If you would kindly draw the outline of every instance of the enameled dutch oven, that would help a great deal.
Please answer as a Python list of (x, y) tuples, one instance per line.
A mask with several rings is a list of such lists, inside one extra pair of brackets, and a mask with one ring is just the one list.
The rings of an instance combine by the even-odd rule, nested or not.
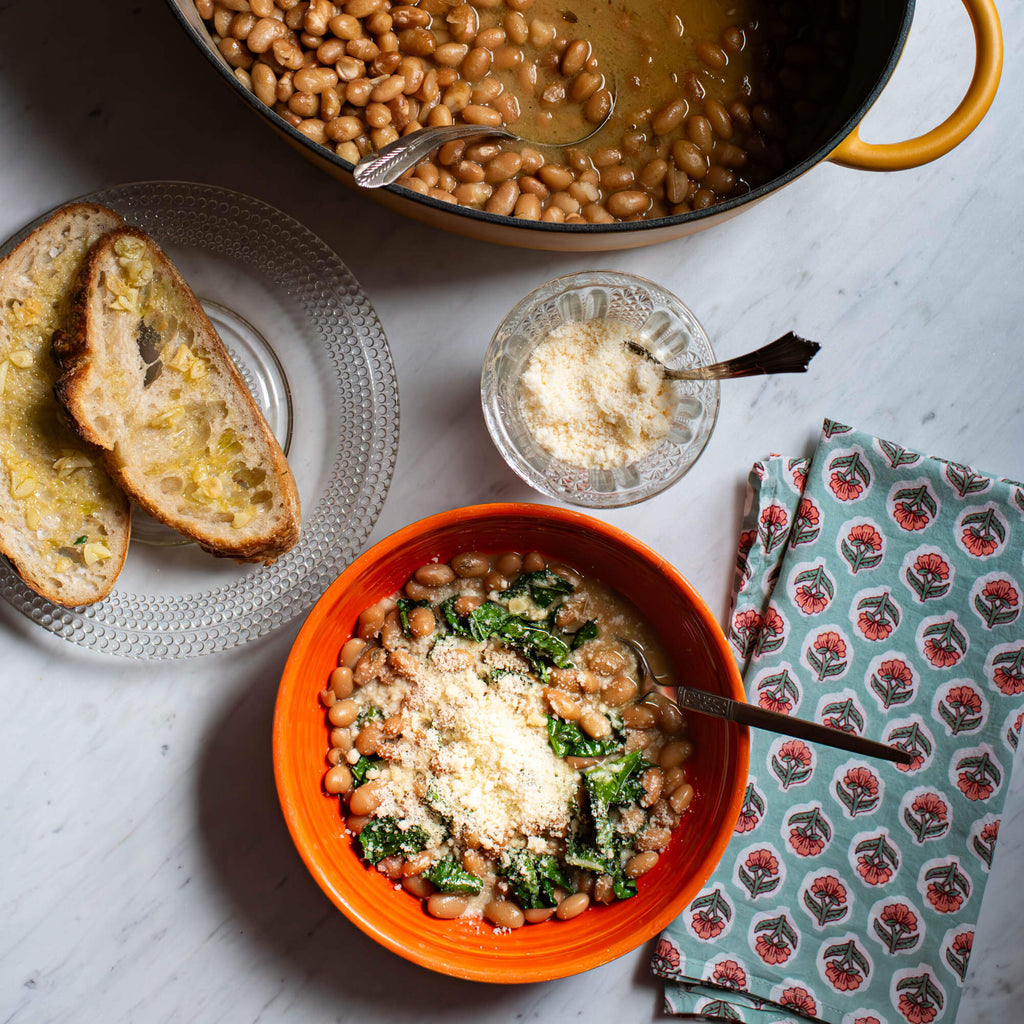
[[(860, 139), (858, 126), (891, 77), (905, 44), (914, 13), (915, 0), (861, 0), (852, 78), (843, 100), (837, 105), (821, 143), (807, 157), (761, 187), (706, 209), (663, 218), (625, 223), (572, 225), (525, 221), (443, 203), (397, 186), (369, 191), (372, 198), (401, 213), (431, 225), (478, 239), (526, 248), (588, 252), (640, 247), (690, 234), (726, 220), (802, 175), (823, 159), (861, 170), (890, 171), (922, 166), (952, 150), (980, 123), (994, 98), (1002, 67), (1002, 37), (994, 0), (963, 0), (974, 30), (976, 49), (975, 69), (967, 93), (954, 112), (936, 128), (911, 140), (887, 144), (869, 144)], [(352, 186), (351, 164), (308, 139), (262, 103), (241, 84), (214, 45), (191, 0), (167, 0), (186, 31), (232, 89), (306, 157), (333, 176)]]

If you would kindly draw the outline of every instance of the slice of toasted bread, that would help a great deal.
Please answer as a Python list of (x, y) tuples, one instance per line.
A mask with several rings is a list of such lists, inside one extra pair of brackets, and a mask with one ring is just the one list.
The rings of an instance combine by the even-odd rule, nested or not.
[(124, 224), (115, 212), (92, 204), (73, 204), (59, 210), (0, 262), (0, 549), (29, 587), (51, 601), (68, 607), (96, 602), (108, 594), (123, 566), (130, 535), (130, 505), (104, 468), (101, 454), (71, 431), (52, 391), (58, 374), (50, 355), (51, 338), (67, 311), (73, 286), (91, 246), (104, 234)]
[(217, 333), (181, 275), (153, 240), (136, 228), (124, 228), (103, 237), (91, 251), (81, 277), (66, 329), (54, 338), (54, 356), (63, 371), (55, 390), (83, 437), (102, 448), (108, 470), (127, 494), (157, 519), (192, 538), (212, 554), (248, 561), (270, 562), (293, 546), (299, 536), (299, 495), (283, 453)]

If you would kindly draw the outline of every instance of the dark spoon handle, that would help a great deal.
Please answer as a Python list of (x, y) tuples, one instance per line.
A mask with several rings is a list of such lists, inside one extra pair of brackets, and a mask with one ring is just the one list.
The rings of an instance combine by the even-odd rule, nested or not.
[(771, 374), (805, 372), (811, 360), (820, 348), (820, 344), (789, 333), (754, 351), (738, 357), (709, 365), (683, 370), (667, 370), (664, 375), (669, 379), (729, 379)]
[(846, 750), (869, 757), (880, 758), (904, 765), (910, 765), (913, 759), (906, 751), (817, 723), (766, 710), (758, 706), (733, 700), (716, 694), (679, 686), (676, 690), (678, 705), (684, 709), (749, 726)]

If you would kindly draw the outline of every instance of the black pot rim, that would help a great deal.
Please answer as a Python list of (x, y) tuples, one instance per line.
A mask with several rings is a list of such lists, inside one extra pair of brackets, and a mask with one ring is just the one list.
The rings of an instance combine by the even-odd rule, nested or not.
[[(823, 143), (806, 157), (768, 182), (742, 195), (715, 204), (702, 210), (647, 220), (598, 224), (567, 224), (517, 219), (440, 201), (393, 184), (383, 188), (401, 201), (417, 203), (434, 210), (490, 226), (551, 235), (630, 235), (638, 232), (679, 227), (722, 215), (743, 206), (754, 203), (785, 186), (825, 159), (860, 123), (889, 81), (902, 54), (913, 19), (916, 0), (904, 0), (904, 14), (880, 74), (874, 85), (844, 124)], [(166, 1), (181, 26), (221, 77), (254, 111), (295, 144), (350, 176), (354, 165), (339, 157), (329, 149), (314, 142), (289, 124), (241, 84), (210, 44), (208, 37), (189, 22), (174, 0)]]

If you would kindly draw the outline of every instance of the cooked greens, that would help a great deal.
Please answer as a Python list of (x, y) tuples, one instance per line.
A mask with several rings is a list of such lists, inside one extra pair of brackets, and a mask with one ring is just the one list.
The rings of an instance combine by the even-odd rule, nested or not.
[(407, 856), (420, 852), (427, 844), (428, 836), (425, 830), (418, 826), (411, 826), (405, 830), (401, 829), (398, 820), (391, 815), (368, 820), (358, 836), (364, 858), (374, 865), (386, 857), (400, 853)]
[(482, 879), (466, 871), (458, 865), (452, 857), (447, 857), (433, 865), (423, 873), (422, 877), (431, 882), (439, 891), (447, 893), (459, 893), (478, 894), (482, 888)]
[(603, 739), (594, 739), (584, 734), (576, 722), (566, 721), (555, 716), (547, 715), (547, 729), (550, 747), (558, 757), (597, 757), (607, 755), (622, 749), (625, 741), (622, 729), (614, 729), (611, 735)]
[(507, 851), (501, 858), (501, 872), (513, 894), (525, 909), (555, 907), (559, 901), (555, 898), (555, 887), (570, 889), (570, 884), (557, 858), (549, 855), (533, 855), (521, 847)]

